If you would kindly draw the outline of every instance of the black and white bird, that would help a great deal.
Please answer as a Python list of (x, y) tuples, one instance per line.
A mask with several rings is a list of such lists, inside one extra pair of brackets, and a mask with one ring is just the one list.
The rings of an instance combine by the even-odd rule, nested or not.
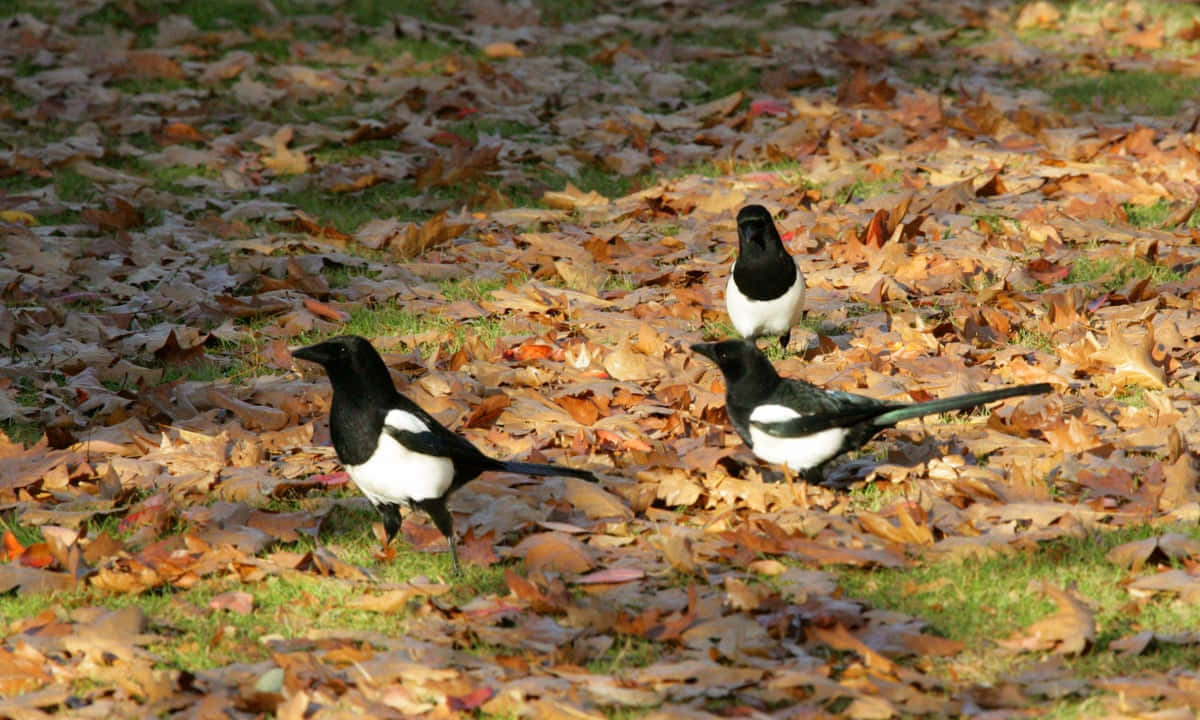
[(691, 345), (693, 350), (711, 359), (723, 374), (726, 385), (726, 410), (734, 429), (758, 457), (802, 474), (808, 482), (820, 481), (822, 466), (840, 454), (861, 446), (877, 434), (903, 420), (931, 414), (964, 409), (1007, 398), (1048, 393), (1053, 387), (1045, 383), (1023, 385), (912, 404), (887, 402), (847, 392), (825, 390), (803, 381), (780, 377), (769, 360), (750, 340), (727, 340), (722, 342)]
[(329, 428), (336, 453), (352, 480), (380, 514), (389, 544), (401, 527), (400, 503), (424, 510), (447, 539), (455, 573), (461, 574), (456, 549), (452, 518), (447, 506), (448, 496), (485, 471), (499, 471), (541, 476), (571, 476), (594, 482), (597, 478), (586, 470), (543, 464), (503, 461), (486, 456), (470, 442), (441, 425), (429, 414), (397, 390), (379, 353), (361, 336), (345, 335), (292, 352), (294, 357), (320, 364), (329, 376), (333, 391)]
[(768, 210), (760, 205), (747, 205), (739, 211), (737, 218), (739, 250), (726, 287), (725, 302), (732, 325), (742, 337), (752, 340), (765, 335), (778, 335), (782, 347), (786, 350), (792, 329), (802, 317), (804, 308), (805, 284), (804, 277), (786, 248)]

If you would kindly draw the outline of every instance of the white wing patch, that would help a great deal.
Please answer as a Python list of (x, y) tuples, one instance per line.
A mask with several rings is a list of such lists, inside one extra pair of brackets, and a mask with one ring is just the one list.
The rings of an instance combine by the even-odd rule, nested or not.
[(409, 412), (397, 409), (392, 409), (385, 417), (385, 424), (400, 430), (416, 433), (428, 432), (429, 428), (419, 417)]
[(786, 406), (780, 405), (767, 404), (756, 406), (751, 415), (749, 420), (764, 423), (770, 423), (781, 422), (795, 418), (800, 417), (799, 413), (793, 409)]
[(746, 338), (751, 338), (763, 335), (780, 335), (788, 331), (797, 324), (803, 312), (805, 288), (804, 279), (797, 266), (795, 281), (785, 294), (773, 299), (761, 301), (748, 298), (737, 287), (731, 271), (726, 289), (726, 307), (732, 323), (740, 335)]
[[(770, 463), (785, 465), (794, 471), (801, 472), (821, 464), (837, 455), (847, 432), (842, 428), (831, 428), (812, 434), (789, 438), (773, 436), (751, 425), (749, 430), (752, 450), (758, 457)], [(801, 416), (795, 410), (781, 405), (762, 405), (755, 408), (750, 417), (752, 421), (764, 423), (780, 422)]]
[[(451, 459), (410, 451), (385, 432), (380, 438), (376, 450), (366, 462), (353, 466), (347, 465), (346, 470), (358, 488), (374, 503), (406, 503), (440, 497), (449, 489), (454, 477), (454, 467)], [(386, 415), (385, 424), (404, 431), (416, 433), (427, 432), (429, 427), (413, 414), (399, 410), (392, 410)]]

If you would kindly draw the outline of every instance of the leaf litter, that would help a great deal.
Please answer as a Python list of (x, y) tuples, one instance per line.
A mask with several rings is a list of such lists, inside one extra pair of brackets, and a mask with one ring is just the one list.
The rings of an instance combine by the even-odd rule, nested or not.
[[(190, 17), (122, 3), (61, 3), (57, 13), (20, 12), (0, 23), (5, 150), (0, 155), (1, 416), (10, 437), (36, 426), (37, 441), (0, 440), (0, 505), (5, 526), (0, 592), (53, 599), (31, 615), (6, 618), (0, 693), (20, 716), (88, 707), (92, 714), (323, 717), (347, 707), (379, 717), (490, 715), (599, 717), (625, 711), (664, 716), (843, 714), (858, 717), (1028, 710), (1053, 692), (1111, 691), (1142, 709), (1194, 704), (1194, 673), (1072, 680), (1062, 667), (984, 685), (928, 662), (964, 652), (920, 619), (843, 596), (838, 567), (897, 568), (1018, 553), (1077, 534), (1200, 518), (1193, 447), (1198, 437), (1195, 189), (1200, 159), (1191, 121), (1086, 103), (1064, 111), (1040, 88), (1046, 68), (1089, 74), (1098, 55), (1118, 71), (1178, 73), (1195, 28), (1175, 28), (1134, 1), (1097, 16), (1036, 4), (890, 3), (751, 13), (729, 4), (641, 3), (636, 12), (570, 21), (553, 8), (473, 1), (448, 18), (265, 13), (260, 21), (200, 29)], [(735, 211), (751, 201), (770, 208), (809, 281), (812, 324), (779, 369), (830, 388), (907, 401), (1025, 382), (1053, 382), (1057, 395), (1007, 403), (965, 423), (900, 429), (802, 495), (742, 447), (725, 421), (720, 378), (686, 347), (728, 333), (720, 296), (732, 257)], [(385, 579), (398, 553), (443, 553), (446, 545), (421, 517), (405, 518), (404, 542), (360, 566), (337, 544), (372, 533), (328, 446), (328, 387), (292, 366), (287, 348), (376, 317), (371, 334), (412, 399), (492, 453), (544, 461), (578, 457), (605, 476), (602, 486), (491, 475), (454, 499), (467, 564), (502, 567), (496, 585), (467, 597), (426, 576)], [(1112, 550), (1133, 599), (1199, 597), (1193, 540), (1169, 532)], [(1086, 598), (1047, 582), (1057, 611), (997, 642), (1013, 651), (1079, 655), (1105, 642)], [(255, 592), (270, 583), (304, 581), (336, 589), (346, 609), (387, 618), (382, 630), (312, 625), (302, 606), (265, 609)], [(205, 619), (212, 662), (163, 655), (181, 632), (178, 616)], [(1147, 629), (1108, 644), (1130, 655), (1196, 639)], [(868, 510), (844, 488), (884, 487), (903, 498)], [(149, 612), (117, 598), (174, 596), (185, 611)], [(678, 28), (735, 29), (744, 41), (713, 45)], [(1140, 207), (1166, 208), (1157, 225), (1130, 221)], [(442, 42), (436, 59), (418, 59), (408, 46)], [(249, 639), (238, 623), (273, 614)]]

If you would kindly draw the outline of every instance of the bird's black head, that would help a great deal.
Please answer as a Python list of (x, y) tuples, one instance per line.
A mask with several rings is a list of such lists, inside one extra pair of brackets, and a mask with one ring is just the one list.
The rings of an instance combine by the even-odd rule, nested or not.
[(692, 350), (709, 358), (717, 365), (725, 378), (727, 387), (731, 389), (738, 385), (746, 389), (769, 390), (778, 381), (779, 377), (766, 355), (751, 341), (742, 339), (730, 339), (721, 342), (695, 344), (691, 346)]
[(744, 206), (739, 212), (737, 218), (739, 242), (743, 249), (750, 242), (763, 250), (782, 246), (782, 240), (768, 210), (760, 204)]
[(313, 345), (296, 350), (292, 352), (293, 357), (313, 362), (321, 365), (329, 376), (336, 392), (339, 387), (361, 386), (383, 388), (393, 387), (390, 374), (378, 353), (366, 339), (356, 335), (344, 335)]

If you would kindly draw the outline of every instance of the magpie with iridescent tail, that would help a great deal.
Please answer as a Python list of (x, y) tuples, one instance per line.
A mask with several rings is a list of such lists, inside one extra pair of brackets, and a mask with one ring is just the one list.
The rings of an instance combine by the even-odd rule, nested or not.
[(329, 422), (334, 450), (352, 480), (381, 515), (388, 544), (401, 529), (400, 504), (426, 511), (448, 542), (455, 574), (461, 574), (456, 548), (452, 518), (447, 506), (447, 497), (483, 472), (498, 471), (540, 476), (569, 476), (595, 482), (595, 475), (585, 470), (544, 464), (503, 461), (485, 455), (469, 441), (446, 428), (415, 403), (396, 390), (383, 359), (366, 339), (348, 334), (292, 352), (294, 357), (322, 365), (334, 389)]
[(889, 402), (842, 391), (827, 391), (803, 381), (779, 377), (767, 356), (748, 340), (727, 340), (722, 342), (691, 345), (692, 350), (712, 360), (723, 374), (726, 386), (726, 411), (736, 432), (759, 458), (804, 475), (806, 482), (815, 483), (821, 479), (823, 466), (838, 455), (861, 446), (883, 430), (903, 420), (931, 414), (966, 409), (1006, 398), (1049, 393), (1053, 386), (1043, 383), (1015, 386), (993, 391), (973, 393), (913, 404)]
[(740, 210), (737, 217), (739, 251), (726, 286), (725, 301), (731, 324), (743, 338), (752, 340), (765, 335), (778, 335), (781, 347), (786, 350), (792, 329), (802, 317), (804, 310), (805, 280), (794, 260), (787, 250), (768, 210), (760, 205), (747, 205)]

